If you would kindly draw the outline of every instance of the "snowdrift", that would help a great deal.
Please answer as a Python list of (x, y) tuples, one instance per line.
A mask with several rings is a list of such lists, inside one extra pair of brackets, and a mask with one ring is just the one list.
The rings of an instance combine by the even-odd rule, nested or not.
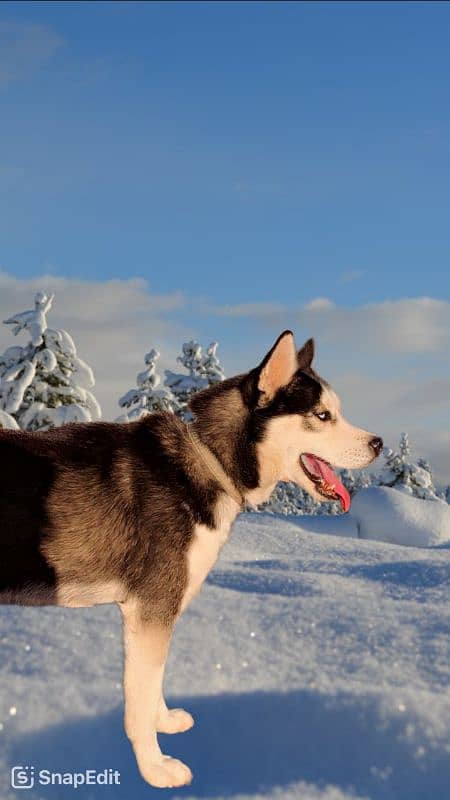
[(383, 541), (399, 545), (423, 547), (450, 543), (450, 507), (446, 502), (422, 500), (398, 490), (385, 487), (371, 487), (358, 492), (353, 499), (350, 515), (356, 521), (359, 538)]
[(450, 506), (446, 503), (438, 500), (434, 501), (419, 499), (399, 490), (386, 487), (371, 487), (359, 491), (353, 498), (350, 513), (338, 515), (303, 515), (291, 518), (304, 533), (315, 533), (357, 539), (368, 539), (404, 546), (427, 547), (450, 544)]

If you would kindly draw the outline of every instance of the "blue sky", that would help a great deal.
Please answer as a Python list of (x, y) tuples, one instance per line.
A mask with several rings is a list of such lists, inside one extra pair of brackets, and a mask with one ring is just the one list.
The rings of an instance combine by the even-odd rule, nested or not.
[(334, 300), (351, 304), (419, 294), (450, 295), (450, 207), (450, 5), (443, 3), (7, 3), (0, 8), (2, 50), (1, 203), (2, 267), (26, 277), (48, 267), (64, 275), (105, 278), (135, 275), (146, 277), (155, 291), (196, 290), (220, 302), (307, 301), (324, 292)]
[[(131, 386), (145, 351), (156, 344), (172, 362), (182, 337), (218, 338), (227, 374), (252, 366), (283, 328), (292, 327), (301, 340), (314, 333), (319, 343), (319, 369), (337, 385), (356, 421), (395, 439), (404, 426), (449, 477), (450, 308), (450, 3), (246, 3), (2, 2), (0, 10), (0, 269), (10, 276), (0, 280), (0, 312), (8, 315), (29, 305), (37, 285), (57, 291), (54, 324), (68, 325), (101, 377), (98, 390), (111, 417), (119, 394)], [(114, 386), (104, 364), (110, 364), (113, 325), (123, 338), (114, 338)], [(10, 333), (1, 326), (0, 346), (9, 344)]]

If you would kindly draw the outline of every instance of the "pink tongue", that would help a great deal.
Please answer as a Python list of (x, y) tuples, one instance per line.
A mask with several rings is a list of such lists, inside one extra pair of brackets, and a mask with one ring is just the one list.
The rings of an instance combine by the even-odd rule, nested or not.
[(351, 503), (350, 495), (345, 487), (338, 478), (331, 467), (323, 460), (311, 454), (303, 454), (303, 458), (310, 473), (315, 476), (320, 477), (333, 488), (334, 492), (338, 495), (343, 511), (346, 512), (349, 510)]

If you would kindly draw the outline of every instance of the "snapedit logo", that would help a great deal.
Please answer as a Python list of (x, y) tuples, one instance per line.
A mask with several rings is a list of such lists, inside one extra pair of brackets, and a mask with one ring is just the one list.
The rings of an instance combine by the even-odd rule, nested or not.
[(29, 789), (33, 788), (35, 781), (35, 768), (32, 766), (20, 766), (18, 765), (11, 768), (11, 786), (15, 789)]
[(48, 769), (38, 769), (32, 765), (16, 765), (11, 768), (11, 787), (14, 789), (31, 789), (37, 784), (41, 786), (60, 786), (60, 785), (77, 789), (83, 786), (105, 786), (120, 785), (120, 771), (108, 768), (102, 770), (88, 769), (83, 771), (69, 772), (64, 773), (52, 771)]

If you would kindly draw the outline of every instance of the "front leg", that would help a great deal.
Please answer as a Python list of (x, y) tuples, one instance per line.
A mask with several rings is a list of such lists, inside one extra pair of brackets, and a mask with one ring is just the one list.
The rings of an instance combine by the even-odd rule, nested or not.
[(143, 618), (142, 609), (138, 601), (133, 600), (122, 604), (125, 658), (124, 670), (125, 726), (126, 733), (132, 744), (141, 775), (151, 785), (161, 788), (172, 788), (191, 783), (192, 774), (188, 767), (180, 761), (162, 754), (158, 744), (157, 735), (164, 670), (173, 626), (147, 621)]

